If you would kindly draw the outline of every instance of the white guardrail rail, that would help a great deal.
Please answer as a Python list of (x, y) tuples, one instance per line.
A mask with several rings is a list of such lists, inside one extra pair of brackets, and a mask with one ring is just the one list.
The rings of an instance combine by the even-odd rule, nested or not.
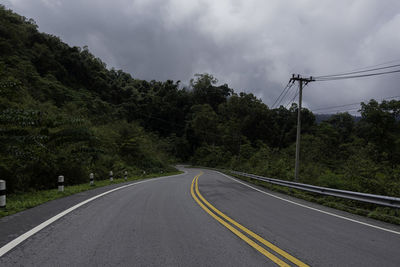
[(251, 174), (235, 171), (230, 170), (231, 173), (234, 174), (266, 182), (273, 184), (284, 186), (301, 190), (315, 193), (343, 198), (348, 199), (381, 205), (396, 208), (400, 208), (400, 198), (387, 196), (364, 193), (335, 189), (328, 188), (288, 181), (270, 178), (265, 177), (257, 175)]

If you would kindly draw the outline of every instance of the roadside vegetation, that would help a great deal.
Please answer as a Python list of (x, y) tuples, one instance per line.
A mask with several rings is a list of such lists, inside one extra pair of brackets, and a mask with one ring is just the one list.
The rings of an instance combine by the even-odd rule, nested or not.
[[(251, 93), (236, 92), (226, 84), (218, 84), (218, 80), (211, 74), (196, 74), (188, 86), (181, 85), (180, 81), (146, 81), (135, 78), (121, 70), (108, 69), (105, 63), (90, 53), (88, 47), (71, 47), (55, 36), (39, 32), (35, 22), (0, 6), (0, 179), (7, 180), (7, 191), (12, 194), (56, 188), (57, 175), (66, 176), (66, 186), (87, 182), (89, 172), (93, 172), (106, 179), (110, 169), (117, 173), (126, 170), (133, 175), (173, 171), (170, 165), (177, 162), (189, 162), (195, 165), (232, 169), (280, 179), (293, 180), (297, 110), (297, 105), (272, 109)], [(300, 182), (322, 186), (376, 194), (400, 197), (400, 101), (396, 100), (378, 102), (372, 99), (360, 105), (361, 118), (356, 120), (349, 113), (339, 113), (326, 118), (322, 123), (316, 123), (316, 114), (302, 108), (302, 130)]]
[(176, 161), (167, 151), (168, 142), (155, 133), (145, 130), (139, 122), (126, 113), (132, 109), (132, 113), (139, 112), (129, 103), (134, 85), (142, 83), (132, 79), (129, 74), (113, 70), (107, 70), (103, 62), (88, 52), (87, 48), (70, 47), (54, 36), (38, 32), (35, 22), (0, 7), (0, 166), (0, 179), (6, 180), (8, 194), (56, 188), (58, 175), (65, 175), (65, 185), (72, 185), (86, 182), (91, 172), (96, 173), (98, 177), (107, 178), (110, 170), (117, 174), (126, 170), (132, 175), (139, 175), (144, 172), (151, 173), (169, 172), (176, 170), (170, 165)]

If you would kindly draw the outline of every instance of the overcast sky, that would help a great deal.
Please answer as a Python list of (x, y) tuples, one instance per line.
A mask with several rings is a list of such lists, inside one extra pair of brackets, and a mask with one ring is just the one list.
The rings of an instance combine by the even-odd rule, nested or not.
[[(392, 61), (400, 64), (400, 0), (392, 0), (213, 0), (193, 1), (189, 0), (5, 0), (3, 4), (16, 12), (36, 21), (40, 31), (56, 35), (71, 46), (88, 46), (90, 51), (105, 62), (109, 68), (113, 67), (130, 73), (136, 78), (151, 80), (180, 80), (187, 83), (195, 73), (211, 73), (222, 83), (226, 83), (237, 91), (252, 92), (270, 106), (283, 89), (292, 74), (313, 75), (331, 74)], [(400, 73), (378, 77), (326, 82), (316, 82), (309, 84), (304, 91), (304, 105), (311, 109), (357, 102), (373, 98), (378, 99), (400, 95)]]

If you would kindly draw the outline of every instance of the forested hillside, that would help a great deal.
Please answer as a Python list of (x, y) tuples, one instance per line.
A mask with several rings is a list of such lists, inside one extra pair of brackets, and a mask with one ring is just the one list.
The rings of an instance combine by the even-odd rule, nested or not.
[[(105, 63), (91, 54), (87, 47), (70, 47), (57, 37), (39, 32), (34, 22), (0, 7), (0, 128), (1, 132), (0, 177), (5, 179), (12, 190), (23, 190), (53, 187), (56, 175), (65, 174), (70, 184), (87, 181), (88, 173), (94, 171), (101, 177), (105, 177), (108, 170), (113, 169), (120, 172), (125, 169), (135, 172), (166, 170), (171, 162), (190, 162), (198, 165), (236, 169), (282, 179), (293, 179), (296, 129), (297, 107), (271, 109), (252, 94), (236, 92), (226, 84), (219, 85), (217, 79), (210, 74), (196, 74), (188, 88), (180, 86), (179, 81), (146, 81), (134, 78), (121, 70), (107, 69)], [(361, 104), (361, 119), (357, 122), (347, 113), (337, 114), (317, 125), (314, 114), (306, 109), (302, 109), (301, 182), (378, 194), (400, 196), (400, 101), (393, 100), (380, 103), (373, 100)]]
[(57, 176), (63, 173), (67, 184), (86, 182), (90, 172), (94, 172), (97, 179), (105, 179), (111, 169), (118, 177), (126, 168), (132, 174), (146, 172), (158, 172), (170, 169), (171, 158), (167, 153), (168, 143), (155, 134), (145, 130), (137, 119), (138, 105), (151, 97), (151, 88), (158, 86), (175, 88), (175, 84), (151, 83), (134, 79), (123, 71), (107, 70), (105, 64), (89, 52), (87, 48), (70, 47), (55, 36), (39, 33), (33, 20), (29, 20), (0, 7), (0, 128), (1, 132), (0, 177), (6, 180), (9, 192), (33, 189), (54, 188)]

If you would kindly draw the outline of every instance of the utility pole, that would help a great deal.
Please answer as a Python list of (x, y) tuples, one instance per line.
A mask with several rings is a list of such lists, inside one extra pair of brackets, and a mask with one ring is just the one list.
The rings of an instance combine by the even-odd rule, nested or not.
[(295, 76), (295, 74), (293, 74), (291, 80), (290, 78), (290, 82), (293, 82), (298, 81), (299, 83), (299, 94), (298, 111), (297, 126), (296, 147), (295, 169), (295, 181), (298, 182), (299, 180), (299, 172), (300, 152), (300, 145), (301, 125), (301, 116), (302, 102), (302, 98), (303, 82), (305, 86), (306, 85), (310, 82), (315, 80), (311, 77), (307, 78), (304, 78), (299, 75)]

